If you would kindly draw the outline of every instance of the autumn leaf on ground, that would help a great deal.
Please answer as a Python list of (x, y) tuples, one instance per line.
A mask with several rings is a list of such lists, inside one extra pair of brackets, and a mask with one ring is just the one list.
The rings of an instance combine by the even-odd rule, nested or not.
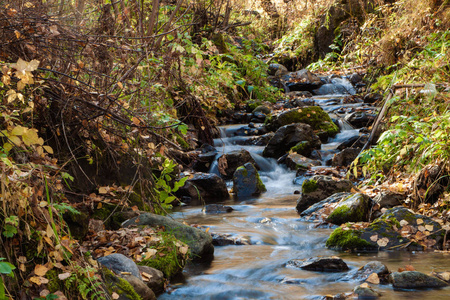
[(34, 271), (35, 275), (40, 276), (45, 276), (45, 275), (49, 269), (45, 266), (43, 265), (37, 264), (35, 267)]
[(384, 247), (389, 243), (389, 239), (385, 237), (383, 238), (378, 240), (377, 243), (380, 247)]

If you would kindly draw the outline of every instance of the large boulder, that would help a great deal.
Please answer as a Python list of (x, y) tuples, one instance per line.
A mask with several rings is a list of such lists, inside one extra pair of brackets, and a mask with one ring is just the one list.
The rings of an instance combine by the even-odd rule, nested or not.
[(99, 258), (96, 260), (102, 265), (120, 275), (122, 272), (129, 273), (135, 276), (140, 279), (142, 279), (137, 264), (131, 259), (122, 254), (116, 253), (115, 253)]
[(178, 239), (186, 243), (190, 247), (191, 255), (194, 261), (211, 261), (214, 256), (214, 248), (212, 244), (212, 239), (210, 235), (199, 229), (185, 225), (172, 219), (171, 218), (151, 213), (145, 213), (124, 222), (123, 227), (142, 225), (148, 225), (152, 227), (164, 227), (166, 231), (170, 232)]
[(352, 182), (350, 180), (342, 179), (335, 179), (330, 176), (316, 175), (304, 181), (302, 185), (302, 192), (300, 197), (297, 202), (296, 209), (299, 214), (305, 210), (310, 206), (336, 193), (341, 192), (350, 192), (353, 186)]
[(298, 123), (280, 127), (275, 133), (275, 134), (270, 140), (263, 152), (263, 156), (268, 157), (278, 158), (285, 154), (294, 146), (301, 142), (307, 142), (306, 146), (304, 146), (304, 152), (301, 154), (306, 156), (310, 155), (312, 150), (320, 148), (321, 143), (319, 138), (314, 132), (312, 128), (306, 124)]
[(106, 267), (102, 267), (100, 270), (103, 280), (105, 284), (106, 291), (111, 295), (115, 294), (119, 295), (118, 300), (131, 300), (142, 299), (140, 295), (136, 292), (133, 286), (126, 280), (115, 275), (111, 270)]
[(240, 198), (260, 195), (262, 193), (266, 191), (266, 188), (261, 179), (254, 165), (250, 163), (247, 163), (240, 167), (237, 168), (233, 176), (233, 190), (237, 197)]
[(372, 200), (366, 194), (357, 193), (346, 198), (340, 201), (334, 209), (327, 218), (326, 221), (333, 224), (340, 225), (344, 223), (351, 222), (365, 222), (369, 220), (370, 213), (372, 206)]
[(237, 168), (249, 162), (256, 166), (257, 166), (255, 161), (251, 155), (247, 150), (242, 149), (242, 150), (231, 151), (231, 152), (221, 155), (218, 159), (218, 168), (221, 176), (225, 179), (232, 179), (233, 175)]
[(425, 288), (439, 288), (449, 286), (446, 282), (434, 277), (425, 274), (417, 271), (406, 271), (402, 272), (394, 272), (389, 275), (389, 280), (392, 284), (394, 288), (410, 289)]
[(295, 259), (288, 261), (287, 266), (296, 267), (303, 269), (312, 271), (331, 272), (335, 272), (346, 271), (349, 269), (347, 265), (341, 258), (333, 256), (334, 257), (316, 257), (310, 258), (306, 260)]
[(310, 125), (316, 134), (323, 139), (335, 135), (339, 132), (339, 128), (332, 121), (328, 114), (319, 106), (304, 106), (304, 107), (292, 109), (287, 111), (281, 112), (280, 114), (272, 116), (270, 120), (266, 125), (268, 129), (274, 131), (283, 126), (296, 123), (302, 123)]
[(401, 205), (406, 199), (405, 195), (386, 190), (387, 191), (382, 191), (375, 196), (373, 200), (375, 200), (373, 201), (381, 207), (378, 208), (390, 208)]
[(209, 173), (199, 173), (201, 172), (188, 175), (189, 177), (184, 186), (179, 189), (176, 194), (180, 198), (184, 197), (188, 197), (195, 201), (201, 199), (208, 201), (208, 200), (217, 201), (228, 199), (229, 195), (225, 181), (222, 178), (215, 174)]
[(441, 225), (433, 220), (429, 217), (418, 214), (404, 207), (395, 207), (387, 210), (378, 218), (367, 227), (360, 229), (351, 227), (351, 224), (335, 229), (326, 242), (327, 247), (339, 250), (373, 251), (384, 250), (400, 250), (405, 249), (412, 250), (441, 249), (445, 232), (443, 232)]
[(304, 169), (306, 170), (313, 166), (319, 166), (321, 165), (321, 161), (311, 159), (296, 153), (289, 153), (285, 159), (285, 162), (286, 166), (292, 170)]

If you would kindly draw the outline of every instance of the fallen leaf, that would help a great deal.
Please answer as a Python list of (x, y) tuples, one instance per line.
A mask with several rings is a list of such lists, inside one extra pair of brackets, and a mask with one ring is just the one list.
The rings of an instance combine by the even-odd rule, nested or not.
[(69, 272), (65, 272), (67, 273), (62, 273), (58, 275), (58, 277), (60, 280), (64, 280), (70, 277), (71, 275), (71, 273)]
[(406, 265), (405, 268), (406, 271), (415, 271), (415, 268), (411, 265)]
[(110, 186), (106, 186), (104, 187), (99, 187), (99, 190), (98, 190), (100, 194), (107, 194), (110, 188), (108, 187)]
[(47, 272), (49, 270), (46, 266), (38, 264), (35, 267), (34, 271), (35, 275), (40, 276), (44, 276)]
[(417, 224), (418, 225), (423, 224), (424, 220), (423, 222), (423, 219), (418, 219), (416, 220)]
[(119, 299), (120, 296), (118, 296), (120, 295), (115, 292), (113, 292), (111, 296), (112, 296), (112, 299), (116, 299), (114, 300)]
[(374, 284), (379, 284), (380, 282), (380, 281), (379, 277), (377, 273), (373, 273), (371, 274), (370, 274), (366, 280), (366, 282), (368, 282)]
[(377, 242), (377, 243), (380, 247), (384, 247), (389, 243), (389, 239), (385, 237), (386, 238), (379, 239)]
[(402, 227), (408, 225), (409, 223), (409, 222), (405, 220), (402, 220), (399, 222)]
[(142, 272), (141, 274), (143, 278), (143, 281), (149, 281), (153, 276), (145, 272)]
[(378, 236), (376, 233), (374, 236), (373, 234), (370, 238), (371, 241), (376, 242), (378, 240)]
[(364, 283), (360, 285), (360, 287), (365, 288), (370, 288), (369, 284), (368, 283)]
[(421, 225), (422, 226), (418, 226), (418, 230), (421, 232), (423, 232), (427, 229), (425, 227)]
[(431, 231), (433, 231), (434, 227), (433, 225), (425, 225), (426, 230)]

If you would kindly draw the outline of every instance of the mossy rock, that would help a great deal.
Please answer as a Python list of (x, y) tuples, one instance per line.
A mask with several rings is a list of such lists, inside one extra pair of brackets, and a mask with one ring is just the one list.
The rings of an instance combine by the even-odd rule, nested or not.
[(260, 177), (258, 172), (253, 164), (247, 163), (242, 166), (236, 169), (233, 176), (233, 190), (238, 198), (254, 196), (260, 195), (261, 193), (266, 192), (266, 188)]
[(136, 292), (129, 282), (124, 279), (118, 277), (111, 271), (103, 266), (101, 270), (103, 279), (105, 283), (108, 292), (111, 296), (114, 292), (119, 295), (119, 300), (143, 300)]
[(340, 227), (334, 230), (326, 242), (326, 246), (333, 249), (338, 250), (351, 250), (364, 251), (362, 250), (371, 251), (376, 251), (377, 247), (372, 244), (361, 238), (361, 232), (357, 230), (348, 229), (347, 231)]
[(319, 106), (304, 106), (306, 107), (297, 108), (286, 111), (272, 117), (270, 121), (268, 121), (267, 126), (270, 130), (274, 131), (283, 126), (296, 123), (302, 123), (310, 125), (317, 135), (323, 140), (327, 138), (335, 135), (339, 132), (339, 128), (332, 121), (328, 114)]
[(163, 272), (164, 276), (169, 279), (180, 273), (183, 269), (186, 263), (188, 257), (187, 253), (181, 253), (180, 249), (184, 247), (188, 248), (188, 246), (180, 241), (172, 235), (167, 233), (165, 233), (160, 236), (160, 241), (156, 247), (155, 245), (156, 254), (152, 257), (148, 259), (145, 259), (138, 263), (138, 265), (154, 268)]
[[(412, 250), (419, 251), (426, 250), (441, 249), (445, 233), (441, 229), (441, 225), (430, 218), (422, 215), (417, 214), (404, 207), (395, 207), (386, 211), (383, 215), (370, 224), (367, 228), (356, 230), (349, 228), (345, 230), (341, 228), (336, 229), (331, 235), (326, 244), (328, 247), (340, 250), (346, 250), (365, 251), (369, 249), (376, 250)], [(410, 235), (401, 236), (402, 231), (410, 232)]]
[(327, 218), (326, 221), (338, 225), (349, 222), (365, 222), (369, 220), (369, 216), (370, 210), (372, 206), (372, 202), (370, 198), (364, 194), (358, 193), (348, 197), (345, 199), (341, 200)]
[(290, 151), (301, 155), (307, 155), (312, 151), (310, 149), (312, 148), (310, 142), (308, 141), (301, 141), (291, 148)]

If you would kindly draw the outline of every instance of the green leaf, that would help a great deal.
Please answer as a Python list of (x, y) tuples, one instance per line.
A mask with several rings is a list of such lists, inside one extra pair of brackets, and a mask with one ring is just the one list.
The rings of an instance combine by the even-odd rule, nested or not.
[[(4, 261), (0, 262), (0, 273), (3, 274), (11, 274), (11, 273), (15, 268), (16, 270), (15, 266), (8, 262), (2, 262)], [(4, 259), (3, 257), (2, 259)]]
[(250, 94), (254, 89), (254, 86), (248, 86), (247, 89)]
[(14, 236), (17, 232), (17, 227), (15, 227), (9, 224), (6, 224), (3, 229), (4, 229), (3, 234), (5, 237), (10, 238)]
[(243, 87), (245, 84), (245, 80), (240, 80), (236, 81), (236, 84)]

